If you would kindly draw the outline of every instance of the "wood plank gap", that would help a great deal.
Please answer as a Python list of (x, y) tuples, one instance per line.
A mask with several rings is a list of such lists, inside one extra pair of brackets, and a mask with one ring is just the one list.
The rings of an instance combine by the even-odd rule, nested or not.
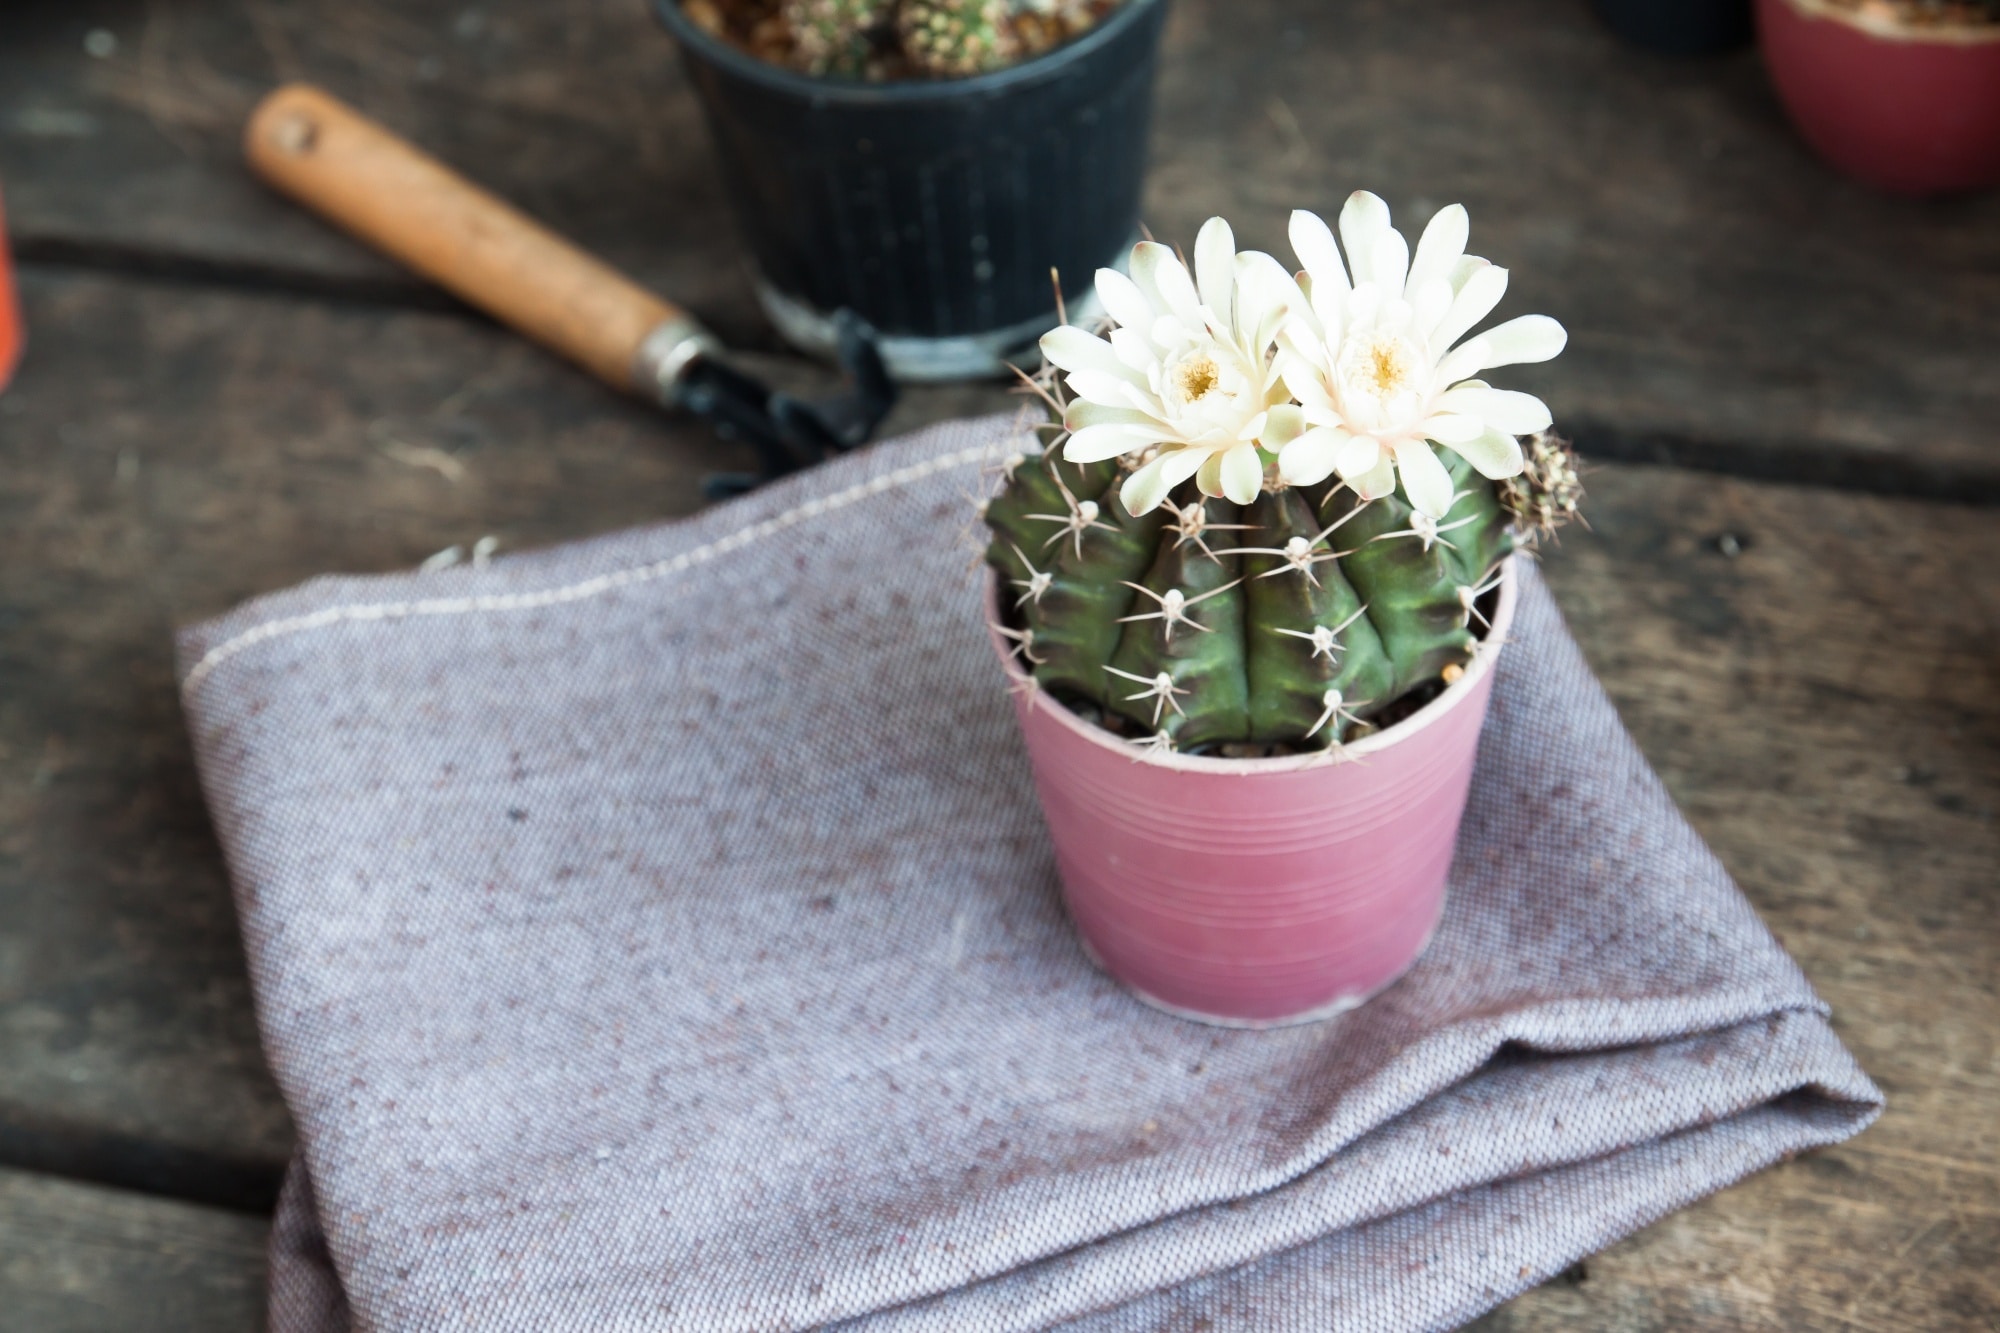
[[(441, 289), (413, 278), (375, 278), (319, 272), (311, 269), (108, 242), (31, 232), (12, 236), (8, 242), (15, 264), (22, 274), (43, 273), (53, 276), (102, 276), (203, 287), (278, 299), (297, 298), (366, 308), (452, 314), (490, 323), (488, 317)], [(733, 349), (764, 353), (791, 354), (772, 328), (759, 319), (743, 319), (728, 311), (696, 310), (705, 324)]]
[(1812, 439), (1742, 441), (1707, 439), (1677, 433), (1628, 429), (1587, 419), (1558, 425), (1570, 433), (1587, 468), (1592, 461), (1650, 464), (1753, 480), (1877, 496), (1985, 507), (2000, 504), (2000, 467), (1966, 466), (1908, 454), (1858, 450)]
[(99, 1127), (81, 1126), (22, 1108), (0, 1105), (0, 1166), (246, 1213), (268, 1216), (274, 1208), (285, 1165), (250, 1153), (239, 1155), (164, 1143)]

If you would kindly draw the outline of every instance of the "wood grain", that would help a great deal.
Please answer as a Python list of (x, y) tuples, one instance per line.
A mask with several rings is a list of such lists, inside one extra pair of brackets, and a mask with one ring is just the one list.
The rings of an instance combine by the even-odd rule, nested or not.
[[(1571, 350), (1552, 366), (1509, 372), (1509, 382), (1540, 391), (1601, 456), (1667, 458), (1730, 471), (1936, 496), (2000, 498), (2000, 458), (1988, 425), (2000, 415), (1991, 349), (2000, 345), (2000, 194), (1926, 204), (1880, 197), (1824, 169), (1784, 122), (1753, 53), (1671, 62), (1624, 49), (1595, 25), (1580, 0), (1346, 0), (1176, 0), (1162, 72), (1149, 216), (1156, 233), (1186, 243), (1210, 213), (1228, 214), (1245, 243), (1284, 252), (1284, 217), (1296, 205), (1332, 212), (1356, 186), (1381, 192), (1411, 228), (1443, 201), (1470, 205), (1476, 248), (1518, 274), (1505, 311), (1546, 310), (1573, 330)], [(742, 344), (768, 347), (693, 97), (643, 0), (577, 6), (401, 0), (279, 7), (253, 0), (100, 0), (93, 5), (32, 7), (0, 45), (0, 167), (28, 257), (196, 273), (215, 279), (413, 299), (408, 280), (260, 189), (241, 168), (234, 144), (256, 97), (286, 78), (318, 81)], [(93, 61), (80, 43), (93, 24), (118, 36), (117, 54)]]
[(0, 1169), (0, 1328), (12, 1333), (250, 1333), (263, 1327), (264, 1253), (268, 1224), (261, 1218)]

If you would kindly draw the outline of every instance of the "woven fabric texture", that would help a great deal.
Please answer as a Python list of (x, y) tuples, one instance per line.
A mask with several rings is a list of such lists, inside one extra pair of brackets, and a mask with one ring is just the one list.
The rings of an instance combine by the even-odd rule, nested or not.
[(1829, 1031), (1820, 1002), (1652, 775), (1586, 667), (1531, 564), (1500, 670), (1442, 927), (1419, 966), (1368, 1006), (1322, 1024), (1261, 1033), (1205, 1028), (1143, 1008), (1090, 966), (1066, 925), (1027, 766), (983, 627), (968, 529), (971, 496), (1017, 439), (1009, 422), (987, 419), (887, 443), (686, 520), (469, 569), (307, 583), (183, 634), (184, 699), (207, 794), (231, 867), (267, 1053), (301, 1136), (272, 1243), (274, 1333), (362, 1330), (1025, 1330), (1064, 1326), (1098, 1333), (1443, 1328), (1468, 1319), (1648, 1221), (1796, 1151), (1851, 1136), (1878, 1113), (1879, 1094)]

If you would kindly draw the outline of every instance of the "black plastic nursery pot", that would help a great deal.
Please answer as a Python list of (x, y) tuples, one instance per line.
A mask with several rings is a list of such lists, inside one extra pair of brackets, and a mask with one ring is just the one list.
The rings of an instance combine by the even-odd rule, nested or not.
[(1751, 0), (1592, 0), (1592, 5), (1601, 20), (1618, 35), (1634, 45), (1667, 55), (1698, 55), (1716, 52), (1748, 44), (1753, 34)]
[(893, 374), (902, 379), (950, 379), (998, 373), (1057, 322), (1052, 268), (1074, 307), (1087, 301), (1094, 270), (1118, 262), (1136, 236), (1165, 0), (1130, 0), (1083, 37), (1029, 62), (972, 78), (870, 84), (811, 77), (755, 58), (694, 25), (674, 0), (653, 0), (656, 13), (675, 37), (708, 119), (726, 188), (756, 267), (760, 301), (788, 342), (824, 356), (834, 348), (833, 312), (850, 307), (876, 327)]

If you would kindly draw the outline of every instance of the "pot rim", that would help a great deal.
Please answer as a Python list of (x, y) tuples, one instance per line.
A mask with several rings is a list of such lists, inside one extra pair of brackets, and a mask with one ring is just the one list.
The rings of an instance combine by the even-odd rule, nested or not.
[(1903, 25), (1837, 6), (1826, 0), (1772, 0), (1793, 10), (1796, 15), (1807, 20), (1828, 20), (1868, 37), (1888, 42), (1917, 46), (1978, 48), (2000, 44), (2000, 23), (1927, 27)]
[(933, 103), (1014, 90), (1017, 85), (1040, 81), (1071, 61), (1081, 60), (1113, 40), (1167, 0), (1125, 0), (1115, 14), (1080, 37), (1032, 59), (999, 70), (957, 79), (907, 80), (877, 84), (813, 77), (756, 57), (707, 32), (686, 16), (679, 0), (651, 0), (655, 15), (682, 45), (699, 53), (704, 60), (773, 91), (809, 100), (858, 107)]
[(1518, 597), (1518, 562), (1530, 557), (1519, 549), (1504, 559), (1497, 603), (1483, 650), (1476, 653), (1463, 675), (1415, 713), (1384, 730), (1335, 749), (1306, 754), (1249, 759), (1145, 751), (1082, 718), (1041, 690), (1020, 666), (1007, 640), (999, 633), (999, 573), (985, 565), (984, 603), (989, 639), (1013, 690), (1027, 693), (1029, 707), (1054, 718), (1058, 724), (1097, 747), (1115, 752), (1133, 762), (1178, 772), (1248, 776), (1295, 772), (1359, 760), (1392, 747), (1427, 728), (1470, 697), (1484, 676), (1491, 672), (1508, 636)]

